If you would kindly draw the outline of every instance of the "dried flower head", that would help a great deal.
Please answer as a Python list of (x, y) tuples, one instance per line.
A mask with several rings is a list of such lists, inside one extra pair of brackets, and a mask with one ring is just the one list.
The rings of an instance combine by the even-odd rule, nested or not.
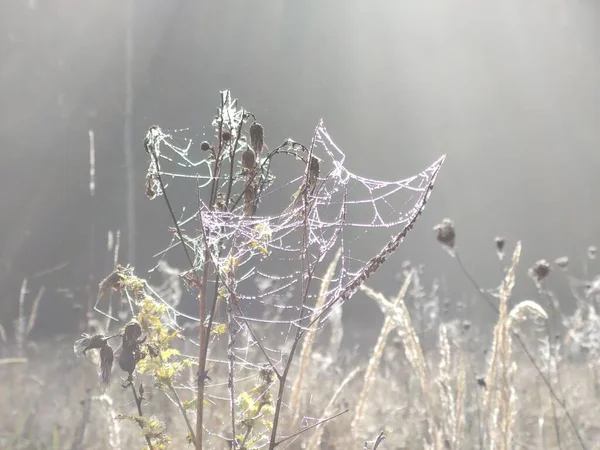
[(536, 262), (528, 271), (529, 276), (537, 283), (539, 283), (548, 276), (551, 270), (550, 264), (547, 260), (541, 259)]
[(128, 276), (132, 275), (132, 269), (129, 267), (124, 267), (118, 264), (114, 271), (99, 283), (98, 299), (104, 295), (110, 290), (119, 290), (121, 287), (121, 283), (123, 275)]
[(200, 146), (201, 150), (204, 151), (208, 151), (210, 149), (210, 145), (208, 141), (203, 141)]
[(226, 130), (222, 132), (222, 138), (224, 142), (228, 142), (230, 141), (232, 137), (231, 132), (230, 132)]
[(275, 375), (273, 370), (270, 366), (265, 364), (259, 369), (258, 376), (261, 382), (263, 382), (268, 385), (272, 384), (274, 380), (274, 375)]
[(106, 344), (107, 339), (103, 334), (98, 334), (91, 336), (87, 334), (83, 334), (81, 339), (75, 341), (74, 346), (74, 351), (77, 357), (80, 357), (86, 354), (87, 351), (93, 349), (99, 349), (103, 348)]
[(498, 252), (503, 252), (505, 247), (506, 239), (505, 237), (501, 237), (499, 236), (495, 238), (495, 242), (496, 248)]
[(560, 268), (562, 269), (566, 269), (569, 263), (569, 259), (568, 256), (562, 256), (564, 257), (559, 257), (555, 259), (554, 263)]
[(256, 154), (260, 154), (264, 145), (264, 129), (262, 125), (258, 122), (254, 122), (250, 127), (249, 131), (250, 135), (250, 142), (252, 147)]
[(113, 363), (114, 357), (113, 349), (105, 341), (105, 345), (101, 348), (100, 353), (100, 369), (99, 373), (101, 382), (103, 387), (107, 388), (110, 386), (112, 370)]
[(442, 245), (446, 246), (450, 249), (453, 249), (455, 245), (455, 237), (456, 239), (455, 229), (452, 220), (448, 218), (444, 218), (442, 222), (434, 227), (434, 231), (436, 232), (436, 238)]
[(588, 247), (588, 253), (587, 251), (588, 257), (591, 261), (592, 260), (596, 259), (597, 253), (597, 247), (592, 245)]
[(140, 325), (136, 320), (131, 320), (125, 327), (123, 331), (123, 339), (122, 343), (124, 348), (127, 347), (131, 347), (136, 346), (140, 344), (140, 338), (142, 335), (142, 329)]

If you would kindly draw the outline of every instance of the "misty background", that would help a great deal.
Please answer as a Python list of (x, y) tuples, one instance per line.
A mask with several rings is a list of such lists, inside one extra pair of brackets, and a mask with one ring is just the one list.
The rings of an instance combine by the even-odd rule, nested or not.
[[(170, 242), (170, 218), (162, 200), (149, 202), (143, 192), (148, 160), (141, 143), (148, 127), (155, 123), (168, 130), (188, 128), (197, 145), (208, 133), (222, 90), (227, 89), (265, 126), (267, 146), (274, 147), (288, 136), (307, 145), (321, 116), (336, 144), (346, 153), (348, 169), (364, 176), (389, 180), (405, 178), (420, 171), (444, 153), (448, 155), (425, 213), (400, 249), (369, 284), (389, 294), (400, 288), (395, 278), (403, 260), (426, 265), (425, 285), (440, 277), (445, 295), (458, 302), (476, 295), (435, 239), (431, 228), (445, 216), (455, 220), (461, 257), (481, 286), (496, 287), (503, 273), (492, 242), (496, 235), (506, 236), (509, 254), (518, 238), (524, 246), (516, 293), (519, 298), (535, 295), (535, 285), (525, 278), (526, 269), (538, 259), (570, 255), (575, 276), (584, 276), (582, 265), (588, 245), (599, 244), (600, 90), (600, 3), (594, 0), (511, 0), (484, 2), (478, 0), (336, 1), (234, 1), (202, 2), (149, 0), (3, 0), (0, 18), (0, 155), (0, 209), (0, 320), (9, 330), (18, 310), (19, 291), (23, 278), (29, 278), (29, 302), (41, 286), (46, 286), (36, 330), (41, 335), (75, 332), (83, 312), (72, 305), (87, 303), (86, 285), (94, 286), (111, 271), (112, 257), (105, 252), (107, 231), (121, 230), (121, 262), (133, 264), (141, 276), (157, 262), (151, 257)], [(345, 308), (346, 317), (379, 317), (375, 305), (359, 293)], [(89, 190), (89, 129), (94, 131), (96, 152), (96, 194), (91, 200)], [(133, 185), (127, 185), (127, 150), (134, 168)], [(134, 236), (127, 230), (127, 215), (135, 220)], [(379, 251), (363, 242), (367, 255)], [(488, 314), (485, 306), (471, 314)]]

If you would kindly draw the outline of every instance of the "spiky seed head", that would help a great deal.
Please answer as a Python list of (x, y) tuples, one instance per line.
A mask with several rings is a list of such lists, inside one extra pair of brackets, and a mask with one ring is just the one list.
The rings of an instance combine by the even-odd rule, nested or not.
[(250, 138), (250, 142), (252, 147), (258, 155), (261, 151), (264, 145), (264, 129), (262, 125), (258, 122), (254, 122), (249, 128)]
[(250, 147), (248, 147), (242, 154), (242, 167), (248, 171), (253, 169), (255, 165), (256, 157), (254, 150)]
[(446, 246), (451, 249), (453, 249), (455, 245), (455, 241), (456, 235), (454, 226), (452, 220), (448, 218), (444, 218), (442, 222), (434, 227), (434, 230), (436, 234), (436, 238), (442, 245)]
[(210, 148), (210, 143), (207, 141), (203, 141), (200, 147), (202, 151), (208, 151)]
[(537, 283), (539, 283), (543, 280), (550, 274), (551, 268), (549, 263), (546, 259), (541, 259), (536, 262), (528, 271), (529, 276)]
[(560, 268), (562, 269), (566, 269), (569, 263), (569, 259), (568, 256), (562, 256), (564, 257), (559, 257), (555, 259), (554, 263)]
[(77, 357), (85, 355), (88, 350), (95, 349), (101, 349), (106, 343), (106, 337), (101, 334), (97, 334), (92, 336), (84, 334), (81, 339), (77, 340), (74, 344), (74, 351)]
[(596, 259), (597, 253), (597, 247), (593, 245), (588, 247), (588, 257), (591, 261), (592, 260)]

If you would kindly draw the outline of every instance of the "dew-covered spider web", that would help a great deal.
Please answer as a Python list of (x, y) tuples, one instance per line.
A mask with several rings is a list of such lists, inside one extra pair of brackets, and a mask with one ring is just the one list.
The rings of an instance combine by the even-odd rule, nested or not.
[[(295, 346), (307, 330), (318, 330), (333, 322), (339, 329), (341, 308), (396, 250), (423, 212), (445, 157), (441, 157), (418, 174), (396, 181), (371, 180), (348, 170), (345, 153), (337, 146), (321, 120), (307, 146), (290, 139), (270, 148), (265, 131), (251, 113), (239, 107), (227, 90), (221, 93), (221, 105), (212, 124), (214, 135), (208, 141), (199, 136), (184, 136), (188, 130), (168, 131), (152, 125), (143, 141), (149, 163), (145, 183), (145, 194), (150, 200), (163, 201), (172, 221), (170, 243), (156, 253), (156, 264), (143, 288), (145, 293), (164, 305), (164, 321), (184, 338), (184, 355), (206, 355), (202, 349), (208, 348), (207, 366), (186, 383), (182, 379), (180, 388), (195, 390), (203, 381), (208, 382), (203, 399), (215, 403), (228, 403), (232, 419), (231, 429), (235, 435), (234, 413), (238, 394), (249, 379), (263, 376), (265, 369), (276, 373), (281, 386), (287, 386), (282, 373), (288, 374)], [(101, 283), (99, 297), (119, 280), (132, 276), (132, 267), (119, 267)], [(125, 287), (125, 311), (135, 316), (139, 307)], [(209, 332), (206, 347), (194, 352), (190, 346), (200, 344), (198, 326)], [(95, 308), (112, 319), (110, 306), (104, 309), (97, 301)], [(193, 313), (185, 309), (186, 295), (196, 307)], [(317, 423), (305, 414), (303, 425)], [(221, 429), (223, 422), (212, 424)]]
[[(267, 146), (263, 128), (224, 91), (213, 127), (215, 131), (213, 142), (181, 137), (182, 132), (167, 132), (154, 125), (148, 132), (145, 142), (149, 165), (146, 181), (146, 195), (151, 199), (166, 197), (169, 210), (177, 225), (173, 224), (171, 243), (155, 255), (158, 261), (176, 258), (181, 263), (184, 252), (189, 265), (181, 269), (181, 277), (194, 290), (204, 281), (209, 307), (216, 302), (214, 322), (236, 321), (231, 330), (242, 330), (255, 327), (261, 331), (234, 348), (240, 363), (248, 363), (248, 349), (265, 335), (278, 336), (277, 346), (265, 338), (262, 346), (277, 363), (299, 330), (314, 324), (322, 326), (329, 315), (347, 301), (396, 249), (422, 213), (444, 159), (444, 155), (420, 173), (398, 181), (385, 181), (366, 178), (351, 172), (346, 166), (346, 155), (334, 142), (321, 120), (316, 127), (311, 142), (305, 146), (290, 139), (271, 149)], [(340, 257), (327, 289), (317, 303), (322, 278), (330, 262), (339, 251)], [(168, 314), (175, 327), (197, 318), (179, 311), (177, 306), (169, 302)], [(228, 305), (229, 319), (224, 316), (224, 305)], [(363, 240), (372, 251), (365, 254)], [(205, 267), (208, 277), (201, 279)]]
[[(385, 181), (366, 178), (347, 170), (345, 153), (334, 143), (322, 120), (318, 123), (308, 146), (288, 139), (271, 150), (265, 142), (265, 133), (252, 114), (239, 107), (227, 90), (221, 95), (221, 106), (212, 124), (215, 132), (211, 142), (183, 136), (183, 131), (166, 131), (156, 126), (150, 127), (144, 141), (149, 163), (145, 186), (146, 197), (159, 201), (164, 199), (173, 222), (170, 243), (156, 254), (156, 266), (152, 272), (163, 279), (156, 284), (155, 277), (147, 287), (152, 295), (167, 306), (165, 315), (170, 326), (182, 329), (191, 323), (211, 324), (210, 363), (228, 365), (235, 361), (235, 380), (244, 378), (243, 369), (260, 367), (266, 357), (273, 367), (280, 367), (292, 343), (309, 327), (322, 327), (397, 248), (422, 213), (444, 159), (443, 155), (420, 173), (401, 180)], [(205, 317), (183, 312), (180, 286), (184, 283), (196, 299), (199, 290), (205, 290), (207, 306)], [(213, 349), (219, 334), (213, 336), (213, 330), (226, 325), (229, 337), (226, 360)], [(325, 272), (334, 258), (339, 258), (326, 289), (320, 289)], [(129, 299), (130, 313), (135, 316), (135, 304)], [(194, 343), (194, 337), (188, 335), (187, 341)]]

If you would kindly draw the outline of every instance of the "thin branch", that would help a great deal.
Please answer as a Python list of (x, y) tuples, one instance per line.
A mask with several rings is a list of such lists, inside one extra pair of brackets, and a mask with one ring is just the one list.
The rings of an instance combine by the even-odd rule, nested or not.
[(168, 385), (170, 391), (173, 395), (175, 399), (177, 405), (183, 417), (191, 437), (193, 443), (196, 439), (195, 437), (195, 433), (184, 406), (182, 403), (180, 398), (177, 392), (170, 382)]
[(312, 425), (304, 428), (295, 433), (280, 440), (275, 443), (273, 447), (274, 448), (287, 441), (298, 436), (303, 433), (319, 426), (340, 416), (348, 412), (350, 410), (348, 409), (340, 412), (336, 414), (325, 419), (323, 419)]
[[(142, 401), (142, 397), (138, 397), (137, 393), (134, 386), (133, 382), (129, 382), (131, 388), (137, 408), (139, 417), (143, 417), (143, 413), (141, 405)], [(144, 436), (149, 448), (149, 450), (153, 450), (154, 448), (152, 444), (150, 436), (146, 433), (144, 433)], [(141, 420), (136, 420), (139, 426), (143, 432), (144, 426)]]

